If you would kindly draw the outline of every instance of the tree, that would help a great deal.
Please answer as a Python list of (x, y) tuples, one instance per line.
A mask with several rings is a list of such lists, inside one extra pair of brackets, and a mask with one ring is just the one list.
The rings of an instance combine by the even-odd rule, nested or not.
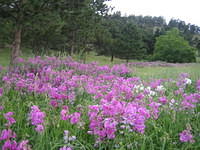
[(122, 20), (121, 13), (119, 12), (117, 12), (112, 15), (106, 16), (104, 22), (104, 31), (102, 35), (102, 32), (99, 32), (99, 33), (101, 36), (99, 41), (103, 41), (101, 43), (103, 47), (103, 51), (100, 52), (103, 52), (105, 56), (106, 55), (111, 56), (111, 62), (115, 61), (114, 60), (114, 57), (117, 56), (118, 51), (120, 50), (120, 46), (119, 45), (121, 33), (122, 24)]
[(196, 46), (198, 56), (200, 56), (200, 35), (195, 35), (197, 36), (194, 35), (192, 42), (192, 44), (195, 48)]
[(195, 48), (191, 47), (187, 41), (182, 37), (181, 37), (178, 29), (176, 28), (171, 29), (173, 30), (168, 31), (166, 35), (162, 35), (156, 39), (155, 50), (154, 56), (155, 60), (167, 61), (168, 62), (175, 63), (180, 62), (178, 63), (189, 62), (194, 62), (195, 60)]
[(105, 3), (105, 2), (109, 0), (71, 0), (65, 1), (67, 0), (62, 0), (58, 2), (58, 6), (61, 16), (65, 22), (65, 25), (63, 29), (63, 33), (66, 35), (70, 55), (81, 52), (86, 52), (88, 48), (88, 44), (89, 45), (95, 41), (95, 33), (104, 15), (107, 14), (108, 10), (109, 9)]
[(2, 18), (0, 18), (0, 48), (4, 48), (7, 44), (11, 42), (12, 37), (11, 36), (13, 26), (12, 22), (10, 22)]
[(21, 40), (22, 32), (26, 23), (30, 21), (34, 16), (40, 13), (49, 11), (50, 7), (54, 6), (50, 3), (54, 1), (48, 0), (0, 0), (0, 18), (3, 18), (9, 22), (12, 22), (14, 28), (13, 29), (14, 37), (12, 45), (11, 62), (10, 64), (13, 65), (17, 57), (19, 57), (19, 56), (21, 52), (20, 47), (21, 49)]
[(146, 56), (146, 49), (144, 48), (144, 44), (142, 40), (142, 36), (141, 31), (137, 26), (131, 23), (127, 22), (128, 23), (125, 23), (122, 29), (122, 32), (120, 40), (120, 50), (121, 50), (118, 54), (119, 57), (122, 58), (126, 59), (127, 63), (129, 60), (130, 59), (140, 59), (144, 57), (145, 54)]

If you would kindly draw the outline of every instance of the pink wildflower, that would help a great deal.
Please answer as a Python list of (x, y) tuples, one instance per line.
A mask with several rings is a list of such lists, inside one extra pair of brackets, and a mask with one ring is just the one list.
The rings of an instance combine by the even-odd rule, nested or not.
[(44, 126), (40, 124), (38, 126), (37, 124), (35, 130), (39, 133), (43, 132), (44, 130)]
[(179, 135), (180, 137), (180, 141), (183, 142), (189, 142), (193, 143), (194, 142), (192, 132), (191, 134), (190, 130), (186, 130), (182, 131)]
[(60, 116), (61, 120), (68, 120), (70, 118), (69, 111), (68, 107), (67, 106), (63, 106), (63, 108), (60, 113)]
[(164, 95), (163, 97), (160, 97), (159, 100), (160, 103), (165, 104), (167, 103), (167, 99)]
[(24, 140), (20, 142), (18, 146), (18, 149), (21, 150), (31, 150), (30, 146), (28, 144), (29, 141), (28, 140)]
[(10, 129), (5, 129), (1, 132), (0, 139), (1, 140), (9, 140), (11, 138), (16, 138), (16, 136), (15, 132), (14, 132)]
[(3, 88), (0, 88), (0, 96), (4, 95), (3, 94)]
[(4, 113), (4, 118), (9, 122), (5, 124), (7, 125), (5, 126), (10, 126), (15, 123), (16, 123), (16, 121), (12, 116), (15, 114), (13, 112), (9, 112), (5, 114)]
[(75, 124), (79, 122), (80, 121), (81, 113), (76, 112), (72, 114), (71, 117), (70, 122), (71, 124)]
[(55, 100), (51, 100), (50, 103), (51, 106), (55, 108), (58, 107), (58, 102)]
[(0, 110), (1, 112), (4, 108), (1, 104), (0, 106)]
[(152, 101), (149, 105), (151, 109), (149, 110), (151, 110), (151, 114), (154, 119), (158, 119), (159, 115), (159, 111), (160, 113), (159, 108), (161, 105), (160, 103), (153, 102)]
[(196, 107), (196, 103), (198, 103), (198, 99), (195, 94), (186, 95), (185, 93), (183, 101), (182, 100), (181, 104), (184, 109), (191, 109)]
[(6, 141), (5, 142), (3, 146), (2, 145), (2, 150), (18, 150), (17, 146), (17, 142), (13, 140), (14, 141), (8, 140)]
[(199, 90), (200, 92), (200, 80), (198, 80), (196, 86), (198, 91)]
[(44, 130), (44, 126), (42, 124), (44, 123), (44, 119), (46, 115), (45, 112), (41, 112), (39, 108), (37, 107), (39, 106), (35, 106), (35, 105), (31, 107), (31, 111), (29, 115), (29, 119), (31, 120), (31, 124), (37, 127), (34, 129), (38, 132), (42, 132)]
[(59, 149), (60, 150), (72, 150), (72, 148), (71, 147), (67, 147), (65, 146)]

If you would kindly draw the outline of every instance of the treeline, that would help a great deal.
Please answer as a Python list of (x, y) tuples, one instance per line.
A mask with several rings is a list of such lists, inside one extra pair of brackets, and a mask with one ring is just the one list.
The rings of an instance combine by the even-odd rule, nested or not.
[[(170, 38), (174, 40), (180, 40), (179, 36), (184, 38), (183, 42), (187, 41), (191, 48), (188, 48), (194, 50), (200, 54), (200, 27), (192, 24), (187, 24), (183, 21), (176, 19), (171, 19), (168, 24), (163, 17), (139, 16), (121, 16), (121, 12), (117, 12), (113, 14), (105, 17), (104, 18), (104, 32), (100, 32), (100, 36), (98, 41), (99, 47), (97, 50), (99, 54), (106, 55), (110, 55), (112, 61), (114, 56), (128, 60), (131, 59), (144, 59), (155, 60), (155, 55), (156, 42), (158, 38), (162, 35), (166, 35), (170, 31), (174, 31), (174, 27), (179, 30), (177, 34), (174, 34), (175, 37)], [(173, 49), (179, 47), (175, 43), (174, 47), (168, 46)], [(168, 41), (161, 46), (167, 47)], [(158, 60), (164, 60), (163, 58)]]
[(128, 60), (131, 59), (149, 59), (154, 53), (156, 38), (164, 34), (169, 30), (175, 27), (179, 29), (182, 36), (188, 41), (191, 46), (196, 47), (200, 52), (200, 27), (191, 24), (187, 24), (183, 21), (173, 19), (167, 24), (164, 18), (160, 17), (142, 16), (121, 16), (120, 12), (117, 12), (111, 15), (108, 12), (110, 8), (104, 3), (110, 0), (28, 0), (0, 0), (0, 47), (4, 47), (7, 45), (11, 45), (12, 51), (11, 60), (11, 65), (21, 53), (21, 48), (24, 47), (32, 49), (35, 55), (41, 55), (49, 52), (50, 51), (59, 51), (67, 53), (70, 55), (77, 54), (84, 56), (90, 51), (94, 51), (101, 55), (106, 55), (111, 57), (111, 62), (116, 57)]

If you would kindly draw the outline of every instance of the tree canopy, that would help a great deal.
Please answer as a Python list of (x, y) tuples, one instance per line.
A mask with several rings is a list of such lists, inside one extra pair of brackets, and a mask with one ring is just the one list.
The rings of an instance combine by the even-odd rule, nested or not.
[(181, 37), (178, 29), (177, 28), (173, 28), (164, 35), (161, 36), (156, 39), (155, 50), (154, 56), (156, 60), (160, 60), (175, 63), (180, 62), (178, 63), (189, 62), (194, 62), (195, 60), (195, 48), (191, 47), (187, 41), (182, 37)]
[(180, 36), (182, 36), (184, 40), (188, 41), (189, 45), (197, 49), (200, 55), (200, 27), (192, 24), (187, 24), (183, 21), (178, 19), (171, 19), (168, 25), (163, 17), (141, 16), (136, 16), (132, 15), (128, 16), (122, 16), (120, 12), (116, 12), (111, 14), (108, 13), (111, 8), (108, 7), (105, 2), (110, 0), (27, 0), (0, 0), (0, 47), (4, 47), (7, 45), (12, 48), (11, 64), (14, 64), (15, 59), (22, 53), (21, 48), (26, 48), (31, 49), (34, 54), (37, 55), (47, 54), (52, 51), (66, 52), (69, 55), (79, 54), (77, 55), (84, 55), (90, 51), (94, 51), (99, 55), (103, 55), (110, 56), (112, 62), (115, 57), (116, 57), (128, 60), (131, 59), (150, 59), (156, 53), (155, 49), (156, 45), (156, 38), (168, 33), (171, 29), (176, 28), (180, 31)]

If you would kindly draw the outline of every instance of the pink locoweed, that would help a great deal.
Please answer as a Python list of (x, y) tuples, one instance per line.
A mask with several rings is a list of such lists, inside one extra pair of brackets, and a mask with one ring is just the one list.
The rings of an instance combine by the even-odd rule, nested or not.
[(188, 130), (184, 130), (179, 134), (180, 138), (180, 141), (183, 142), (189, 142), (193, 143), (194, 142), (192, 132), (191, 134), (190, 130), (186, 129)]
[(40, 133), (44, 131), (44, 125), (43, 127), (44, 121), (44, 119), (46, 115), (45, 112), (40, 111), (39, 107), (35, 105), (31, 107), (31, 112), (29, 114), (29, 120), (30, 120), (32, 125), (36, 126), (35, 130)]
[(9, 112), (5, 114), (4, 113), (4, 117), (8, 122), (4, 125), (9, 126), (13, 125), (12, 124), (16, 123), (16, 121), (12, 116), (15, 114), (13, 112)]
[(0, 98), (3, 94), (3, 88), (0, 88)]
[(70, 122), (72, 124), (76, 124), (80, 121), (81, 113), (77, 112), (76, 112), (72, 114), (71, 113)]
[(14, 132), (10, 129), (5, 129), (1, 132), (0, 139), (1, 140), (9, 140), (11, 138), (16, 138), (16, 133)]

